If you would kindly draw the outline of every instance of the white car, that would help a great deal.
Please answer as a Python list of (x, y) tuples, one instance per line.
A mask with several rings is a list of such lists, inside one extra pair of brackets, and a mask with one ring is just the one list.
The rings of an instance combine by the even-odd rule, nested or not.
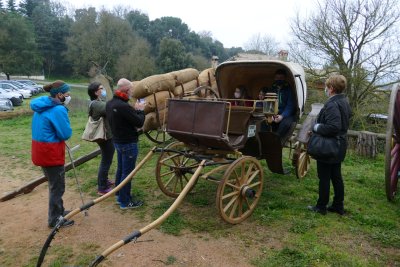
[(0, 98), (6, 98), (12, 101), (13, 106), (20, 106), (22, 104), (23, 100), (22, 95), (20, 93), (10, 92), (5, 91), (7, 90), (1, 89), (0, 90)]
[(14, 109), (11, 100), (4, 98), (0, 98), (0, 111), (9, 111)]
[(11, 92), (20, 93), (23, 97), (24, 98), (30, 98), (32, 95), (31, 91), (27, 89), (23, 89), (21, 85), (21, 89), (17, 84), (8, 83), (7, 81), (0, 81), (0, 88), (5, 90), (9, 92)]

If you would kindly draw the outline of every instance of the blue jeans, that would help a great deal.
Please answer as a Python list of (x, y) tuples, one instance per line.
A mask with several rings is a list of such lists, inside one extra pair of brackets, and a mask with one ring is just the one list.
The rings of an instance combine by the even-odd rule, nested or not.
[[(114, 143), (115, 148), (117, 152), (117, 157), (118, 165), (117, 167), (115, 184), (117, 187), (132, 171), (135, 167), (136, 161), (138, 154), (138, 143)], [(131, 193), (131, 180), (118, 192), (118, 200), (122, 205), (126, 205), (132, 200)]]
[(98, 190), (105, 190), (108, 188), (107, 183), (108, 176), (110, 167), (112, 163), (113, 158), (115, 149), (113, 143), (112, 139), (109, 139), (102, 142), (99, 142), (98, 144), (101, 150), (101, 160), (98, 172)]

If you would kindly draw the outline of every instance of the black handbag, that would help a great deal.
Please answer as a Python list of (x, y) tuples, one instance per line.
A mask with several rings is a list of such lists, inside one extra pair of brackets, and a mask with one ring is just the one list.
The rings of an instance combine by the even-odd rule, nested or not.
[(315, 159), (328, 159), (337, 158), (339, 155), (340, 146), (340, 142), (339, 137), (335, 136), (336, 137), (331, 137), (323, 136), (319, 134), (315, 133), (313, 133), (310, 138), (308, 142), (307, 151), (308, 154)]

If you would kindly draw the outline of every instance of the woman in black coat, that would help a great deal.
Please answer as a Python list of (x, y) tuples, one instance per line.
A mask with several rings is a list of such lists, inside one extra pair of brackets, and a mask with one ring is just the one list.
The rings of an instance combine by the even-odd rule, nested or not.
[[(347, 133), (349, 126), (349, 119), (351, 115), (351, 109), (348, 100), (343, 92), (346, 88), (347, 82), (345, 77), (341, 75), (334, 75), (327, 79), (326, 83), (325, 93), (329, 98), (320, 112), (312, 132), (325, 136), (338, 136), (340, 141), (340, 147), (338, 156), (333, 158), (323, 159), (317, 159), (317, 171), (319, 179), (319, 197), (316, 206), (308, 206), (309, 210), (325, 215), (328, 211), (337, 213), (343, 216), (344, 212), (344, 186), (341, 171), (341, 163), (345, 158), (347, 147)], [(334, 196), (332, 204), (327, 208), (329, 202), (330, 186), (331, 180), (334, 190)]]

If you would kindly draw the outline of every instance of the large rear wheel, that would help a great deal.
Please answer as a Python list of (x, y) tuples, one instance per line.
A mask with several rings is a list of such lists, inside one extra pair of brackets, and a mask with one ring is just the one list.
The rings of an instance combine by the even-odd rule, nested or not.
[(240, 223), (252, 214), (261, 196), (263, 185), (263, 171), (258, 160), (252, 157), (244, 156), (234, 161), (227, 169), (218, 187), (216, 197), (216, 205), (222, 219), (229, 223), (234, 224)]
[(387, 124), (385, 154), (385, 184), (387, 199), (393, 201), (397, 192), (398, 183), (400, 168), (400, 90), (400, 84), (397, 84), (393, 87), (389, 104), (388, 120)]

